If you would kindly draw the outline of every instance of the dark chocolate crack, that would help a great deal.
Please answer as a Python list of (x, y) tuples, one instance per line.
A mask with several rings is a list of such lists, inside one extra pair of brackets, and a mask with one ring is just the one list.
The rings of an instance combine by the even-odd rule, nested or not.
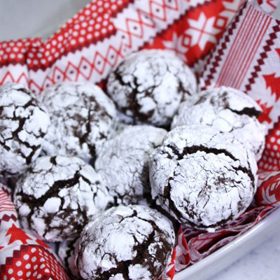
[(238, 160), (228, 151), (224, 149), (209, 148), (205, 146), (199, 145), (194, 145), (190, 147), (184, 147), (183, 151), (181, 152), (177, 151), (179, 150), (174, 146), (170, 144), (169, 143), (166, 147), (171, 149), (175, 156), (177, 156), (177, 160), (180, 160), (184, 158), (184, 156), (191, 154), (196, 154), (194, 153), (200, 152), (211, 153), (216, 155), (223, 154), (227, 156), (233, 160), (236, 161)]
[[(133, 236), (135, 243), (132, 250), (137, 253), (133, 259), (124, 261), (119, 261), (109, 252), (105, 252), (105, 254), (111, 256), (116, 262), (116, 267), (111, 268), (108, 270), (102, 272), (101, 267), (97, 268), (96, 272), (94, 276), (96, 280), (108, 280), (109, 278), (118, 274), (121, 274), (125, 280), (130, 280), (129, 273), (129, 267), (135, 265), (139, 264), (145, 267), (151, 274), (154, 279), (158, 279), (162, 275), (164, 267), (168, 264), (166, 263), (168, 255), (172, 249), (172, 245), (166, 239), (165, 233), (161, 230), (153, 220), (150, 220), (139, 217), (137, 212), (135, 209), (132, 214), (133, 215), (123, 217), (119, 223), (123, 221), (128, 219), (132, 219), (136, 218), (148, 223), (153, 227), (153, 231), (147, 235), (143, 242), (139, 243), (137, 239)], [(151, 244), (155, 245), (156, 250), (153, 255), (150, 255), (148, 249)], [(162, 265), (161, 267), (158, 267), (154, 264), (157, 259)], [(81, 246), (87, 246), (87, 240)], [(155, 241), (156, 235), (159, 241)], [(93, 275), (88, 275), (89, 278)]]

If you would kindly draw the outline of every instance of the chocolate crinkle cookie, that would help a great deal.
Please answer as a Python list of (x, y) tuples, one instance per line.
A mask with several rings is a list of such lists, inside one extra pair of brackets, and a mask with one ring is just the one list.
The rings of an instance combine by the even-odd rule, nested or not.
[(115, 107), (113, 103), (98, 86), (90, 83), (67, 82), (48, 88), (42, 95), (42, 104), (46, 107), (50, 114), (52, 124), (46, 137), (43, 148), (46, 155), (55, 155), (60, 154), (62, 155), (77, 156), (89, 162), (90, 158), (96, 159), (96, 151), (108, 138), (116, 114)]
[(115, 137), (104, 144), (95, 163), (95, 168), (103, 177), (110, 194), (114, 199), (116, 205), (121, 204), (125, 205), (138, 203), (150, 193), (148, 167), (149, 157), (153, 150), (161, 144), (163, 139), (167, 132), (163, 129), (145, 125), (140, 125), (138, 126), (130, 126), (126, 128)]
[(33, 231), (47, 241), (60, 241), (75, 238), (89, 221), (99, 212), (105, 210), (111, 202), (111, 200), (101, 178), (90, 165), (78, 158), (61, 156), (51, 157), (46, 156), (36, 160), (17, 184), (14, 195), (14, 202), (18, 212), (20, 221), (23, 227)]
[(159, 279), (170, 259), (172, 250), (175, 243), (175, 234), (172, 224), (168, 219), (158, 212), (145, 206), (133, 205), (135, 206), (120, 206), (110, 209), (105, 212), (94, 221), (87, 225), (83, 231), (77, 247), (76, 261), (79, 272), (82, 279), (107, 280), (144, 280)]
[(238, 141), (230, 133), (221, 133), (212, 128), (205, 127), (201, 126), (184, 126), (178, 127), (168, 133), (161, 146), (154, 151), (150, 164), (150, 180), (152, 191), (152, 196), (158, 206), (170, 214), (183, 224), (190, 224), (198, 228), (208, 228), (208, 230), (214, 229), (224, 224), (228, 221), (236, 218), (245, 211), (252, 201), (256, 190), (256, 174), (257, 168), (254, 154)]
[(194, 75), (186, 64), (172, 52), (160, 50), (145, 50), (131, 54), (119, 64), (117, 68), (110, 74), (107, 85), (107, 90), (109, 95), (115, 102), (117, 107), (120, 112), (120, 116), (123, 121), (133, 124), (150, 124), (161, 127), (168, 127), (174, 115), (177, 111), (180, 103), (184, 100), (190, 100), (195, 93), (196, 89), (196, 80)]
[(48, 114), (39, 106), (37, 101), (30, 91), (23, 86), (18, 84), (9, 83), (4, 86), (0, 87), (0, 176), (11, 177), (21, 173), (39, 156), (43, 139), (48, 129), (50, 120)]
[(257, 118), (261, 113), (262, 111), (259, 105), (250, 97), (246, 94), (238, 90), (227, 87), (221, 87), (219, 88), (215, 88), (202, 92), (198, 100), (192, 105), (186, 103), (182, 103), (177, 116), (175, 116), (172, 124), (172, 128), (182, 125), (203, 124), (215, 128), (223, 132), (229, 132), (233, 134), (253, 151), (258, 159), (260, 159), (264, 148), (265, 140), (265, 130), (263, 125), (259, 122)]

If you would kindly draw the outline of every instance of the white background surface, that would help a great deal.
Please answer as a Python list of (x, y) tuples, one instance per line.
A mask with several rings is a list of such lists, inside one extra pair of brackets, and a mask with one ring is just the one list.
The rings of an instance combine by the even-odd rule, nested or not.
[[(56, 25), (57, 27), (74, 14), (74, 12), (85, 5), (89, 0), (37, 0), (0, 0), (0, 40), (3, 40), (22, 37), (26, 37), (31, 35), (50, 34)], [(270, 239), (236, 262), (209, 280), (280, 280), (280, 235), (276, 234)], [(277, 13), (280, 19), (280, 6)]]

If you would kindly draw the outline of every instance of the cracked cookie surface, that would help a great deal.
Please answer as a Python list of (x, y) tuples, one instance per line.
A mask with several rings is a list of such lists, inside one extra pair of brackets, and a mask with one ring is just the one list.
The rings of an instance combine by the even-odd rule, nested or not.
[(193, 104), (182, 103), (179, 108), (178, 114), (174, 118), (172, 124), (172, 128), (183, 125), (201, 124), (215, 128), (223, 132), (229, 132), (233, 134), (252, 150), (256, 155), (257, 159), (260, 159), (264, 148), (265, 140), (265, 135), (264, 126), (259, 122), (257, 118), (261, 113), (262, 111), (259, 105), (250, 97), (246, 94), (238, 90), (227, 87), (221, 87), (212, 89), (202, 92), (198, 100)]
[(149, 157), (153, 150), (161, 144), (163, 139), (167, 132), (163, 129), (145, 125), (140, 125), (138, 126), (131, 126), (127, 127), (112, 139), (105, 143), (95, 163), (95, 168), (103, 177), (110, 194), (114, 197), (115, 203), (116, 205), (121, 204), (125, 205), (139, 203), (150, 191), (149, 182), (148, 167)]
[(131, 54), (122, 62), (118, 66), (109, 76), (107, 84), (107, 89), (108, 93), (115, 102), (118, 109), (121, 113), (121, 119), (129, 123), (136, 124), (151, 124), (161, 127), (168, 127), (174, 115), (177, 111), (180, 103), (184, 100), (191, 100), (196, 90), (196, 80), (194, 75), (186, 64), (173, 53), (169, 51), (155, 50), (144, 50), (139, 52)]
[(41, 103), (46, 107), (50, 114), (52, 124), (45, 138), (43, 150), (48, 155), (55, 155), (59, 154), (63, 155), (76, 156), (88, 161), (92, 158), (95, 159), (97, 150), (108, 138), (116, 113), (115, 106), (113, 103), (98, 86), (90, 83), (67, 82), (49, 88), (42, 94)]
[(192, 225), (199, 228), (216, 228), (237, 217), (246, 210), (252, 201), (256, 190), (256, 175), (257, 167), (254, 154), (238, 141), (230, 133), (221, 133), (212, 128), (200, 126), (184, 126), (178, 127), (169, 132), (165, 138), (162, 145), (154, 151), (150, 164), (150, 180), (152, 192), (152, 196), (156, 204), (176, 218), (179, 222)]
[(89, 221), (99, 212), (105, 210), (107, 206), (111, 203), (111, 199), (107, 191), (99, 174), (96, 173), (94, 169), (79, 158), (59, 156), (55, 157), (46, 157), (38, 158), (32, 165), (24, 176), (17, 182), (17, 186), (14, 195), (14, 202), (18, 212), (20, 221), (24, 228), (32, 230), (47, 241), (60, 241), (75, 238), (83, 228), (85, 224)]
[(109, 209), (95, 220), (86, 226), (81, 235), (77, 249), (76, 260), (80, 275), (84, 279), (107, 280), (142, 280), (159, 279), (165, 268), (171, 256), (172, 249), (175, 244), (175, 233), (171, 222), (161, 214), (155, 210), (144, 206), (135, 205), (133, 206), (120, 206)]
[(48, 114), (39, 106), (37, 101), (30, 91), (23, 86), (22, 85), (9, 83), (0, 88), (0, 169), (0, 176), (10, 177), (21, 173), (39, 156), (43, 139), (48, 129), (50, 120)]

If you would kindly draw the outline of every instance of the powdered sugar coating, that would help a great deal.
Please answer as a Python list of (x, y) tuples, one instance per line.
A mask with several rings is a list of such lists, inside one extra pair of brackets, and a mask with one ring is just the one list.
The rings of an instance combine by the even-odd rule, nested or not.
[(190, 101), (196, 90), (196, 78), (187, 65), (172, 52), (164, 50), (144, 50), (130, 55), (122, 62), (118, 66), (110, 75), (108, 80), (107, 87), (108, 93), (115, 102), (121, 114), (121, 118), (128, 123), (139, 124), (148, 123), (156, 126), (165, 127), (169, 126), (174, 115), (176, 113), (180, 103), (185, 99)]
[(27, 168), (27, 166), (39, 156), (43, 139), (46, 133), (50, 122), (48, 114), (39, 106), (37, 101), (28, 89), (21, 85), (12, 83), (9, 83), (0, 88), (0, 168), (0, 175), (7, 177), (20, 174)]
[(109, 209), (94, 221), (87, 225), (81, 235), (76, 256), (76, 260), (80, 274), (83, 279), (92, 279), (99, 280), (103, 279), (120, 280), (142, 280), (159, 279), (171, 255), (172, 248), (175, 244), (175, 233), (171, 222), (165, 217), (157, 211), (145, 206), (134, 205), (132, 206), (120, 206)]
[(149, 184), (148, 165), (149, 157), (153, 150), (161, 144), (163, 139), (167, 132), (163, 129), (145, 125), (139, 126), (129, 126), (112, 139), (105, 143), (95, 163), (96, 170), (103, 176), (110, 194), (114, 197), (115, 204), (122, 204), (126, 205), (140, 202), (146, 194), (150, 192)]
[(257, 159), (260, 159), (264, 148), (265, 140), (265, 130), (263, 125), (259, 122), (257, 118), (261, 113), (262, 111), (259, 105), (250, 97), (246, 94), (238, 90), (227, 87), (221, 87), (219, 88), (215, 88), (202, 92), (200, 98), (192, 105), (186, 103), (182, 103), (177, 114), (172, 123), (172, 128), (183, 125), (201, 124), (213, 127), (223, 132), (230, 132), (234, 135), (250, 148), (256, 155)]
[(47, 89), (42, 96), (42, 102), (49, 112), (51, 117), (52, 125), (49, 130), (49, 132), (46, 136), (46, 140), (44, 144), (44, 151), (49, 155), (55, 155), (59, 154), (63, 155), (78, 156), (89, 162), (91, 157), (96, 158), (96, 150), (107, 140), (116, 114), (115, 107), (113, 103), (98, 86), (90, 83), (66, 82)]
[(24, 228), (32, 230), (47, 241), (60, 241), (75, 238), (80, 232), (88, 221), (95, 215), (106, 208), (111, 201), (100, 175), (96, 173), (94, 169), (79, 158), (58, 156), (56, 157), (50, 157), (46, 156), (38, 159), (32, 165), (28, 171), (17, 184), (14, 196), (14, 202), (18, 212), (20, 220)]
[(254, 154), (239, 142), (229, 133), (220, 133), (212, 128), (205, 127), (201, 126), (184, 126), (178, 127), (168, 133), (161, 147), (157, 148), (154, 152), (150, 164), (150, 180), (152, 191), (152, 196), (158, 205), (182, 223), (192, 224), (197, 227), (215, 228), (222, 225), (228, 221), (236, 218), (245, 211), (252, 201), (256, 190), (257, 179), (256, 174), (257, 168)]

